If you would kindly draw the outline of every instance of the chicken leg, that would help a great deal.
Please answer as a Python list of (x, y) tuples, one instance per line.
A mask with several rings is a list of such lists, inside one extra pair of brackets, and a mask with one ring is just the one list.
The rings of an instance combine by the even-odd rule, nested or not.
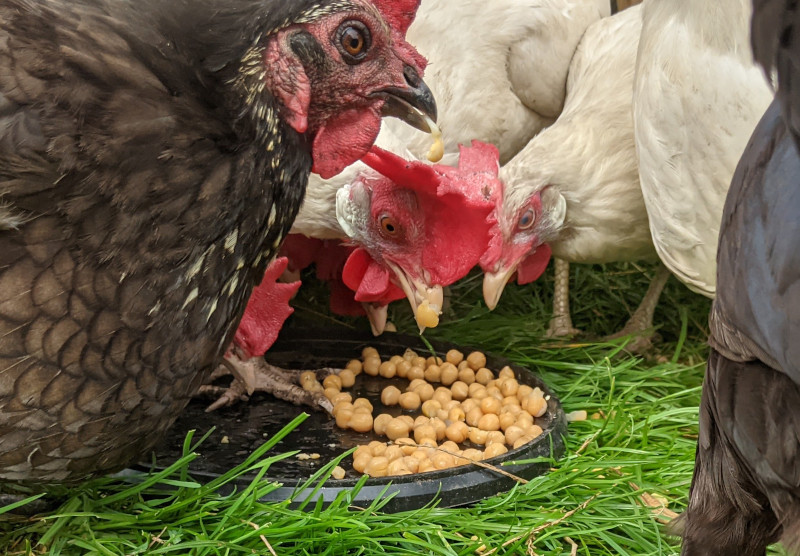
[(574, 336), (580, 333), (580, 330), (574, 328), (571, 320), (569, 296), (569, 262), (558, 258), (554, 258), (555, 270), (555, 278), (553, 308), (553, 316), (550, 321), (548, 329), (546, 333), (546, 338), (566, 338)]
[(626, 345), (627, 349), (635, 353), (643, 353), (651, 347), (654, 333), (652, 329), (654, 312), (663, 289), (670, 276), (670, 272), (664, 264), (660, 263), (655, 275), (650, 284), (646, 293), (638, 307), (621, 330), (607, 337), (611, 340), (631, 335), (638, 336)]
[[(240, 401), (248, 401), (250, 395), (257, 391), (269, 393), (280, 399), (299, 405), (306, 405), (316, 409), (322, 409), (331, 414), (333, 408), (332, 404), (321, 391), (309, 391), (302, 388), (296, 383), (302, 371), (281, 369), (266, 362), (264, 358), (259, 356), (247, 358), (240, 348), (235, 346), (228, 351), (222, 364), (212, 374), (209, 382), (231, 373), (234, 378), (229, 387), (207, 384), (200, 387), (198, 395), (217, 397), (215, 401), (207, 407), (206, 412), (211, 412), (222, 407), (230, 406)], [(338, 369), (322, 368), (314, 371), (319, 377), (338, 372)]]

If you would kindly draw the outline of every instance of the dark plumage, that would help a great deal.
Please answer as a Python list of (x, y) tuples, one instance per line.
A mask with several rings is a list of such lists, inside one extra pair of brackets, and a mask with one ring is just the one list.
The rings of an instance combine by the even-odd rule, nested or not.
[(794, 84), (800, 42), (792, 37), (798, 12), (794, 1), (762, 2), (756, 1), (753, 19), (754, 52), (765, 68), (778, 67), (779, 92), (754, 132), (735, 173), (723, 213), (718, 252), (717, 293), (710, 318), (711, 346), (700, 410), (700, 432), (689, 505), (683, 517), (684, 540), (682, 555), (764, 555), (768, 544), (781, 540), (795, 553), (800, 547), (800, 342), (800, 155), (797, 149), (800, 108), (798, 86)]
[[(297, 212), (313, 162), (331, 171), (356, 159), (375, 139), (348, 125), (379, 119), (387, 99), (398, 97), (432, 113), (429, 92), (419, 78), (422, 62), (402, 38), (405, 28), (391, 29), (401, 16), (391, 14), (388, 29), (375, 6), (365, 0), (260, 0), (1, 0), (0, 5), (0, 480), (66, 481), (118, 469), (153, 446), (219, 360), (232, 337), (253, 286), (260, 281)], [(333, 31), (353, 18), (370, 28), (372, 49), (361, 63), (343, 63)], [(339, 147), (325, 145), (327, 159), (312, 158), (310, 145), (322, 137), (338, 139), (361, 133), (341, 159), (332, 160)], [(310, 95), (303, 96), (304, 75)]]

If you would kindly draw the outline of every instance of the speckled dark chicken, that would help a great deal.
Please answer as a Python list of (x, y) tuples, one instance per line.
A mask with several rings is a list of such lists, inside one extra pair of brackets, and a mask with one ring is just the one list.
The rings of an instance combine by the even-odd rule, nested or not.
[(412, 104), (434, 115), (433, 99), (420, 78), (424, 62), (403, 39), (417, 2), (279, 0), (1, 0), (0, 5), (0, 479), (36, 482), (69, 481), (118, 469), (151, 448), (220, 359), (235, 330), (253, 286), (258, 283), (298, 210), (310, 169), (330, 175), (361, 156), (373, 142), (382, 112), (397, 115)]
[(684, 517), (683, 555), (764, 556), (768, 544), (782, 540), (793, 554), (800, 550), (800, 154), (798, 150), (800, 101), (796, 79), (800, 42), (793, 37), (800, 12), (794, 1), (754, 1), (753, 38), (755, 54), (767, 70), (778, 67), (779, 92), (757, 127), (738, 165), (724, 208), (718, 252), (717, 293), (710, 318), (711, 346), (700, 410), (700, 432), (689, 505)]

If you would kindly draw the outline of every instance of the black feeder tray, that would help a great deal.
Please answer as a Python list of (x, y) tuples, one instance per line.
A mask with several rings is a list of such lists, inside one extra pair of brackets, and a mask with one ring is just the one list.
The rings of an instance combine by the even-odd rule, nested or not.
[[(198, 449), (201, 455), (190, 464), (191, 476), (212, 480), (238, 464), (269, 437), (276, 433), (303, 411), (311, 416), (273, 448), (272, 454), (297, 450), (307, 454), (319, 454), (319, 458), (303, 460), (292, 457), (271, 464), (265, 479), (282, 484), (261, 500), (268, 501), (293, 500), (294, 507), (300, 505), (311, 495), (315, 485), (301, 492), (297, 489), (323, 466), (350, 448), (376, 440), (387, 441), (374, 434), (339, 429), (327, 414), (281, 401), (267, 394), (257, 393), (247, 402), (206, 414), (208, 399), (193, 399), (154, 453), (159, 469), (182, 457), (181, 448), (187, 432), (194, 428), (200, 436), (215, 426), (214, 431)], [(453, 507), (473, 503), (509, 490), (516, 484), (515, 479), (484, 467), (468, 464), (453, 468), (395, 477), (369, 478), (352, 500), (352, 506), (366, 507), (378, 498), (394, 495), (382, 508), (386, 513), (418, 509), (439, 498), (441, 507)], [(430, 352), (418, 336), (389, 333), (377, 338), (366, 332), (340, 328), (312, 329), (285, 328), (266, 356), (271, 364), (288, 369), (315, 369), (323, 367), (344, 367), (350, 359), (359, 358), (364, 347), (375, 346), (383, 359), (404, 353), (407, 347), (426, 357)], [(520, 383), (541, 388), (549, 398), (546, 415), (536, 419), (544, 433), (527, 444), (484, 462), (526, 480), (544, 474), (563, 453), (566, 419), (559, 400), (536, 374), (503, 358), (486, 353), (487, 367), (496, 372), (507, 364), (514, 370)], [(374, 406), (373, 414), (388, 413), (396, 416), (404, 412), (399, 408), (382, 406), (379, 393), (390, 383), (403, 390), (409, 381), (399, 378), (370, 377), (361, 372), (350, 391), (354, 397), (367, 397)], [(310, 501), (322, 498), (323, 504), (331, 503), (341, 492), (355, 487), (362, 475), (352, 470), (352, 458), (348, 457), (339, 464), (347, 471), (344, 479), (329, 478)], [(438, 341), (430, 341), (439, 356), (454, 348), (466, 354), (477, 349)], [(252, 476), (238, 477), (235, 485), (242, 489), (251, 483)], [(507, 465), (503, 462), (539, 460)], [(138, 469), (152, 469), (152, 464), (143, 464)]]

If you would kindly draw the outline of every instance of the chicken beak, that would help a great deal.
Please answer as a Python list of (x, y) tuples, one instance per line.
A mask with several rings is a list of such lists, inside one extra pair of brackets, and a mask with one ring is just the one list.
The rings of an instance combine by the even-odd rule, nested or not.
[(489, 310), (494, 310), (498, 304), (504, 289), (506, 285), (516, 270), (518, 264), (514, 264), (509, 267), (503, 268), (495, 272), (485, 272), (483, 282), (483, 292), (484, 300)]
[(434, 128), (438, 130), (434, 123), (437, 118), (437, 107), (432, 91), (421, 78), (415, 69), (410, 66), (406, 66), (403, 73), (408, 87), (389, 87), (376, 93), (386, 99), (382, 108), (382, 115), (396, 117), (404, 121), (410, 125), (426, 133), (434, 133)]
[(410, 277), (396, 265), (387, 262), (388, 266), (394, 273), (413, 310), (417, 324), (421, 334), (427, 328), (432, 328), (437, 326), (439, 322), (439, 316), (442, 311), (444, 296), (443, 287), (439, 285), (429, 285), (426, 281)]
[(381, 305), (374, 303), (361, 303), (366, 313), (370, 323), (372, 332), (374, 336), (380, 336), (385, 331), (386, 327), (388, 312), (388, 305)]

